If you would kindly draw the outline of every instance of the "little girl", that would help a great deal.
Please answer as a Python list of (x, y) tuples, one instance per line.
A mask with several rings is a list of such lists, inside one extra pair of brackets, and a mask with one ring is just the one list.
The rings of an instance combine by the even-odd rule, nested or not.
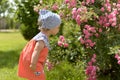
[(22, 51), (20, 55), (19, 63), (18, 68), (18, 76), (24, 78), (28, 79), (29, 80), (45, 80), (44, 68), (44, 64), (46, 60), (46, 58), (48, 54), (48, 52), (50, 48), (49, 44), (49, 40), (48, 39), (50, 35), (56, 35), (58, 33), (60, 24), (61, 24), (61, 20), (59, 15), (48, 10), (40, 10), (39, 12), (39, 16), (38, 20), (39, 28), (41, 32), (39, 33), (29, 41)]

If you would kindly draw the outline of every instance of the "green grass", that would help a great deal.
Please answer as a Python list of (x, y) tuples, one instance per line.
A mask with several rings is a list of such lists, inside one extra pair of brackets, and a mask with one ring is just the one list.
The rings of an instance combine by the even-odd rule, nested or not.
[(10, 33), (0, 33), (0, 80), (24, 80), (20, 78), (17, 76), (17, 71), (18, 65), (19, 55), (22, 49), (26, 43), (28, 41), (25, 41), (21, 34), (18, 32), (14, 32)]

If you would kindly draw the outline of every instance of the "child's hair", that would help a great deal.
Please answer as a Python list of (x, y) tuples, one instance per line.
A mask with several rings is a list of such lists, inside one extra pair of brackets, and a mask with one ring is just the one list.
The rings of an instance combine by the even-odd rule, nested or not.
[(51, 29), (43, 28), (42, 25), (42, 21), (39, 19), (38, 18), (38, 23), (37, 23), (39, 27), (38, 28), (39, 30), (48, 31)]
[(40, 10), (39, 12), (38, 25), (39, 25), (38, 29), (47, 31), (48, 30), (49, 30), (60, 25), (61, 24), (61, 20), (59, 15), (48, 10)]

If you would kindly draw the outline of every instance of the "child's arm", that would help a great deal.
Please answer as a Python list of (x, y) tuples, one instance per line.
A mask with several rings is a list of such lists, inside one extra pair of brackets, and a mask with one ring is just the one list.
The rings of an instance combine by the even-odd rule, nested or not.
[(32, 55), (31, 60), (30, 68), (33, 70), (37, 69), (36, 68), (36, 66), (39, 56), (39, 55), (41, 51), (44, 47), (45, 46), (43, 41), (38, 41), (38, 43), (37, 41)]

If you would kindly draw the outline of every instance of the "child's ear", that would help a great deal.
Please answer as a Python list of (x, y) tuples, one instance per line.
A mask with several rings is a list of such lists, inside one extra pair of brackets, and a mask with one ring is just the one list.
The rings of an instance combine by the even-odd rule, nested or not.
[(42, 26), (42, 24), (41, 20), (38, 19), (37, 25)]

